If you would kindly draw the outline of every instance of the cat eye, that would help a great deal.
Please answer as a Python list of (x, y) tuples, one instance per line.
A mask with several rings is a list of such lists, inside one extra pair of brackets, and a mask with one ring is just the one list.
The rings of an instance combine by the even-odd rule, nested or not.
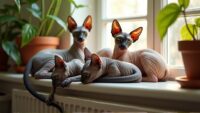
[(119, 42), (123, 42), (123, 40), (124, 42), (123, 37), (116, 37), (116, 41)]
[(74, 36), (72, 37), (78, 37), (80, 33), (76, 32), (75, 31), (72, 35)]
[(87, 32), (83, 31), (85, 32), (82, 32), (84, 36), (87, 36)]
[(85, 31), (81, 31), (83, 32), (74, 32), (73, 35), (75, 37), (79, 37), (80, 35), (84, 35), (82, 36), (87, 37), (87, 32)]
[(128, 41), (129, 46), (132, 42), (131, 40), (128, 40)]

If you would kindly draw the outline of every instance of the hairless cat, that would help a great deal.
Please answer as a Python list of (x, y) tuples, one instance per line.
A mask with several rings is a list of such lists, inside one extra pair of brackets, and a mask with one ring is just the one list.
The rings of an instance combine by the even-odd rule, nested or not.
[(140, 27), (134, 30), (128, 34), (123, 32), (122, 31), (121, 27), (117, 20), (114, 20), (112, 24), (112, 28), (111, 33), (115, 40), (115, 44), (112, 58), (115, 59), (132, 63), (139, 67), (142, 73), (142, 81), (151, 82), (155, 82), (165, 80), (169, 78), (170, 78), (168, 72), (167, 66), (161, 55), (157, 52), (153, 50), (149, 49), (144, 49), (132, 52), (130, 52), (129, 53), (128, 48), (133, 42), (137, 41), (143, 29), (144, 28)]
[(74, 59), (68, 62), (65, 62), (61, 56), (57, 55), (55, 55), (55, 67), (52, 73), (52, 90), (47, 101), (49, 102), (47, 103), (50, 103), (54, 101), (54, 95), (56, 91), (56, 88), (60, 86), (62, 87), (66, 87), (64, 86), (71, 84), (69, 83), (67, 78), (72, 77), (76, 78), (76, 76), (80, 75), (84, 64), (83, 63), (82, 61), (78, 59)]
[[(87, 17), (84, 22), (82, 26), (78, 27), (76, 22), (70, 15), (67, 20), (68, 26), (69, 31), (72, 33), (74, 40), (73, 44), (69, 50), (44, 50), (39, 52), (31, 58), (31, 59), (27, 65), (25, 70), (23, 80), (24, 80), (24, 84), (26, 88), (33, 96), (46, 103), (47, 103), (47, 100), (43, 95), (39, 94), (32, 88), (28, 79), (29, 78), (29, 74), (32, 74), (35, 78), (40, 79), (51, 79), (52, 77), (52, 70), (53, 70), (55, 65), (54, 58), (55, 54), (57, 54), (64, 58), (62, 59), (67, 62), (72, 60), (73, 59), (78, 59), (82, 61), (82, 63), (84, 63), (85, 57), (84, 53), (85, 45), (85, 40), (87, 37), (88, 32), (91, 30), (92, 26), (92, 17), (90, 16)], [(59, 105), (54, 102), (52, 102), (47, 104), (54, 106), (60, 110), (60, 112), (62, 111), (61, 107), (57, 106)]]
[(91, 55), (91, 60), (86, 61), (86, 62), (81, 73), (82, 77), (81, 78), (82, 83), (87, 84), (85, 83), (98, 82), (106, 82), (113, 83), (118, 82), (116, 83), (122, 82), (120, 83), (129, 82), (140, 82), (142, 78), (141, 72), (140, 72), (139, 68), (134, 65), (130, 63), (121, 61), (115, 60), (109, 58), (103, 57), (99, 57), (98, 55), (94, 54)]

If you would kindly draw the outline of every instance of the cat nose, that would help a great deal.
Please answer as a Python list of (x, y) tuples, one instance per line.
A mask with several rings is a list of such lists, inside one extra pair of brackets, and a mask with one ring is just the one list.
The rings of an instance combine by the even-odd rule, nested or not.
[(81, 37), (79, 38), (78, 39), (79, 42), (83, 42), (84, 40), (85, 39)]
[(122, 49), (126, 49), (126, 46), (122, 44), (122, 45), (119, 46), (121, 50)]
[(79, 41), (81, 42), (85, 40), (85, 35), (82, 33), (81, 33), (78, 38), (78, 42)]
[(90, 76), (86, 73), (82, 73), (81, 80), (82, 83), (87, 83), (87, 81)]

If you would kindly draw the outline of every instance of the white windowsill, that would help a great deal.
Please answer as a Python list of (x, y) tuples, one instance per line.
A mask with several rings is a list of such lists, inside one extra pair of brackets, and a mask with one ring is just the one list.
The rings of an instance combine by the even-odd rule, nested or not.
[[(193, 102), (197, 102), (200, 103), (200, 90), (184, 89), (180, 88), (180, 84), (175, 81), (166, 81), (168, 82), (148, 83), (143, 83), (145, 82), (139, 83), (93, 83), (85, 85), (79, 82), (75, 82), (70, 85), (69, 89), (80, 91), (91, 92), (107, 94), (114, 94), (126, 96), (134, 96), (151, 98), (160, 99), (167, 99), (179, 101)], [(22, 74), (16, 74), (0, 73), (0, 81), (5, 81), (18, 83), (22, 84)], [(34, 85), (44, 86), (47, 87), (51, 87), (51, 80), (37, 80), (33, 79), (31, 80)]]

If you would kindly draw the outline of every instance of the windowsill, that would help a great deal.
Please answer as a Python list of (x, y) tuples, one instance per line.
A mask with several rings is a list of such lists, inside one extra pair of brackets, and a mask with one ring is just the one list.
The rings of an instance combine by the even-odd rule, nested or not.
[[(166, 81), (168, 82), (148, 83), (143, 82), (139, 83), (94, 83), (83, 85), (83, 84), (79, 82), (75, 82), (70, 85), (70, 87), (68, 87), (63, 90), (63, 88), (58, 88), (57, 93), (58, 95), (78, 97), (79, 98), (86, 98), (93, 99), (97, 101), (104, 101), (118, 103), (124, 105), (136, 106), (146, 108), (152, 110), (158, 110), (163, 112), (168, 111), (200, 111), (199, 105), (200, 103), (200, 90), (182, 89), (179, 84), (175, 81)], [(0, 90), (11, 91), (15, 88), (20, 89), (24, 89), (23, 84), (22, 78), (22, 74), (21, 74), (0, 73)], [(36, 80), (32, 78), (31, 81), (32, 84), (36, 89), (38, 91), (50, 93), (51, 84), (51, 80)]]
[[(198, 102), (200, 103), (200, 90), (182, 89), (179, 84), (175, 81), (166, 81), (168, 82), (149, 83), (145, 82), (139, 83), (94, 83), (83, 85), (82, 83), (78, 82), (76, 82), (72, 83), (68, 89), (79, 91), (90, 92), (100, 93), (107, 94), (114, 94), (126, 96), (135, 96), (148, 98), (163, 99), (167, 99), (179, 101), (183, 101)], [(0, 73), (0, 81), (4, 81), (18, 83), (22, 84), (22, 74), (16, 74)], [(47, 87), (51, 87), (51, 80), (39, 80), (31, 79), (32, 83), (35, 85)]]

